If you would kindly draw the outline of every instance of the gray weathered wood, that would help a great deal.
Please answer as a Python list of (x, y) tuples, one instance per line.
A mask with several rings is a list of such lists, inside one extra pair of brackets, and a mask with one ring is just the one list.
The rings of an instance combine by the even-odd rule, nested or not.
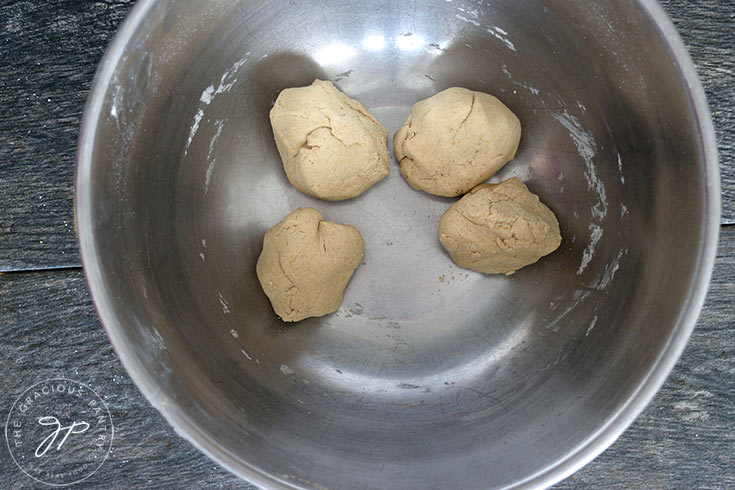
[(735, 224), (735, 19), (735, 3), (731, 0), (661, 0), (662, 5), (673, 21), (684, 41), (694, 62), (707, 95), (717, 135), (722, 180), (723, 208), (722, 223)]
[[(48, 378), (65, 377), (87, 384), (100, 394), (111, 411), (115, 432), (111, 453), (106, 462), (92, 477), (74, 488), (102, 489), (137, 488), (253, 488), (217, 466), (176, 434), (159, 413), (148, 404), (122, 368), (99, 322), (88, 294), (81, 269), (61, 271), (16, 273), (0, 275), (0, 389), (0, 416), (3, 426), (15, 398), (31, 385)], [(44, 488), (21, 473), (11, 460), (4, 440), (0, 442), (0, 487), (19, 489)]]
[(672, 489), (735, 488), (735, 365), (735, 338), (732, 333), (735, 315), (735, 226), (722, 227), (717, 262), (705, 305), (689, 344), (671, 375), (652, 403), (615, 444), (590, 464), (558, 486), (565, 489), (580, 488), (653, 488)]
[[(6, 1), (0, 3), (0, 168), (0, 271), (52, 268), (79, 264), (73, 227), (72, 206), (75, 147), (82, 109), (97, 63), (120, 21), (126, 16), (134, 0), (83, 1), (71, 0)], [(727, 0), (665, 0), (663, 4), (679, 29), (693, 56), (708, 95), (717, 129), (722, 167), (724, 203), (723, 223), (735, 223), (735, 105), (732, 101), (735, 96), (735, 3)]]
[(132, 5), (133, 1), (85, 1), (71, 0), (4, 1), (0, 5), (0, 271), (79, 265), (73, 218), (73, 184), (76, 144), (83, 106), (97, 65), (119, 22), (126, 16)]
[[(14, 398), (34, 382), (56, 376), (70, 377), (89, 384), (103, 396), (113, 415), (116, 432), (111, 457), (95, 475), (77, 488), (252, 488), (210, 461), (177, 435), (142, 397), (119, 363), (97, 319), (80, 270), (0, 274), (0, 371), (7, 374), (0, 377), (0, 420), (4, 421)], [(701, 318), (686, 351), (661, 391), (642, 415), (614, 445), (584, 469), (558, 485), (559, 489), (608, 488), (735, 488), (735, 432), (731, 429), (735, 416), (735, 344), (732, 329), (735, 312), (732, 299), (735, 292), (735, 227), (724, 227), (714, 277)], [(17, 489), (35, 488), (27, 478), (15, 468), (4, 443), (0, 445), (0, 474)]]
[[(27, 1), (4, 0), (0, 7), (0, 271), (78, 266), (72, 214), (74, 153), (82, 109), (96, 65), (119, 22), (128, 14), (134, 0), (49, 0)], [(138, 392), (119, 363), (98, 322), (79, 269), (50, 272), (0, 275), (0, 420), (4, 421), (14, 397), (36, 381), (55, 376), (71, 377), (90, 384), (100, 392), (111, 409), (117, 431), (110, 458), (99, 471), (79, 488), (254, 488), (215, 465), (176, 434)], [(735, 346), (732, 333), (735, 311), (731, 305), (735, 287), (735, 228), (725, 227), (715, 276), (698, 328), (670, 379), (648, 408), (619, 441), (584, 469), (560, 484), (557, 488), (735, 488), (735, 438), (732, 424), (735, 419)], [(663, 4), (687, 43), (707, 92), (717, 132), (723, 179), (723, 223), (735, 223), (735, 31), (735, 2), (725, 0), (663, 0)], [(3, 442), (0, 446), (0, 474), (5, 488), (38, 488), (14, 466)]]

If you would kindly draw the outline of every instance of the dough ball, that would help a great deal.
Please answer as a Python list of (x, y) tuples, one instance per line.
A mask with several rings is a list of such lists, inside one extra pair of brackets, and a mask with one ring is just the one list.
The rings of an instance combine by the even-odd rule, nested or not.
[(323, 220), (323, 216), (317, 210), (310, 208), (299, 208), (291, 213), (282, 221), (267, 231), (264, 238), (262, 251), (257, 261), (256, 270), (259, 281), (275, 312), (286, 322), (294, 322), (310, 317), (319, 317), (335, 311), (339, 308), (345, 287), (363, 257), (364, 243), (361, 235), (356, 228)]
[(521, 136), (521, 125), (517, 117), (498, 99), (485, 93), (455, 87), (444, 90), (414, 105), (407, 120), (394, 136), (394, 150), (400, 165), (401, 174), (413, 188), (440, 196), (451, 197), (462, 195), (494, 174), (515, 156)]
[(553, 212), (547, 207), (516, 177), (497, 184), (480, 184), (445, 211), (440, 221), (439, 234), (440, 242), (458, 266), (489, 274), (511, 274), (522, 267), (536, 262), (542, 257), (549, 254), (558, 248), (561, 242), (559, 224)]
[(329, 201), (342, 200), (358, 196), (389, 173), (389, 157), (386, 144), (387, 131), (361, 104), (337, 90), (331, 82), (316, 80), (311, 86), (286, 89), (280, 93), (270, 113), (270, 119), (279, 153), (282, 159), (287, 178), (294, 187), (311, 196)]

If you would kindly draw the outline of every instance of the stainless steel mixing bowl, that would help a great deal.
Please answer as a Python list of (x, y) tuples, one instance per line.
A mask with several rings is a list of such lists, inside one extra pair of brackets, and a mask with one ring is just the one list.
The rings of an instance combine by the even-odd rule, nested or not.
[[(681, 353), (702, 303), (713, 263), (719, 222), (719, 180), (713, 131), (703, 92), (682, 43), (659, 6), (651, 1), (494, 0), (368, 1), (140, 0), (112, 43), (100, 67), (85, 114), (79, 148), (76, 204), (81, 253), (93, 299), (117, 353), (140, 389), (182, 435), (226, 468), (263, 487), (433, 489), (547, 485), (570, 474), (608, 446), (649, 402)], [(494, 180), (518, 176), (557, 213), (564, 238), (560, 250), (510, 277), (486, 276), (455, 267), (436, 239), (439, 217), (452, 201), (411, 190), (393, 162), (390, 176), (356, 199), (330, 203), (309, 198), (288, 185), (273, 140), (267, 114), (280, 89), (309, 84), (316, 78), (333, 80), (344, 92), (364, 103), (392, 134), (405, 119), (412, 104), (446, 87), (460, 86), (496, 94), (520, 117), (524, 131), (518, 155)], [(258, 284), (254, 268), (265, 231), (298, 206), (314, 206), (330, 220), (357, 225), (366, 241), (364, 261), (348, 286), (342, 307), (334, 314), (293, 325), (279, 322)]]

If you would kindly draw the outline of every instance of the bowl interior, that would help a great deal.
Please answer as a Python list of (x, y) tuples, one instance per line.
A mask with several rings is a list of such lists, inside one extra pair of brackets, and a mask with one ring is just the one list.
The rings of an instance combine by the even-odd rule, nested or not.
[[(702, 252), (707, 191), (702, 137), (679, 65), (648, 8), (634, 2), (500, 1), (354, 2), (142, 1), (136, 8), (113, 52), (109, 80), (98, 81), (99, 105), (92, 110), (93, 141), (87, 163), (81, 158), (79, 183), (86, 207), (79, 212), (82, 250), (92, 292), (108, 331), (127, 368), (153, 401), (190, 439), (230, 468), (261, 484), (330, 488), (483, 488), (537, 481), (571, 459), (615, 420), (648, 378), (668, 343), (682, 334), (679, 321), (689, 307)], [(558, 215), (564, 240), (559, 251), (509, 277), (486, 276), (456, 267), (437, 241), (439, 217), (453, 201), (414, 191), (401, 178), (394, 158), (389, 176), (357, 199), (331, 203), (310, 198), (289, 186), (274, 144), (267, 113), (281, 89), (309, 84), (316, 78), (327, 79), (358, 100), (393, 134), (406, 118), (412, 104), (446, 87), (459, 86), (495, 94), (521, 118), (523, 134), (518, 155), (492, 181), (518, 176)], [(305, 205), (321, 210), (326, 219), (356, 225), (365, 238), (365, 255), (336, 314), (286, 325), (274, 315), (254, 273), (264, 233), (292, 210)]]

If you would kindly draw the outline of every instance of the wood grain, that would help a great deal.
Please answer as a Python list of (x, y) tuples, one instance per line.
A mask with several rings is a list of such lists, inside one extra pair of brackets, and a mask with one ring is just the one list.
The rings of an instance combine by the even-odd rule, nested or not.
[[(100, 1), (66, 0), (7, 1), (0, 3), (0, 126), (0, 271), (43, 269), (80, 265), (73, 230), (73, 182), (75, 150), (82, 110), (97, 64), (120, 21), (126, 16), (133, 4), (134, 0)], [(735, 2), (724, 0), (664, 0), (663, 5), (679, 29), (692, 55), (708, 95), (718, 136), (723, 180), (723, 223), (735, 223), (735, 105), (732, 101), (735, 94), (735, 36), (732, 26), (735, 21)]]
[[(35, 382), (56, 376), (70, 377), (88, 384), (100, 393), (112, 412), (116, 433), (110, 458), (94, 476), (76, 488), (102, 489), (109, 488), (253, 488), (217, 466), (178, 436), (140, 394), (118, 361), (97, 319), (80, 270), (0, 274), (0, 372), (13, 374), (0, 377), (0, 420), (4, 420), (15, 397)], [(558, 485), (560, 489), (606, 488), (735, 488), (735, 433), (732, 429), (735, 412), (735, 344), (732, 334), (732, 321), (735, 316), (732, 300), (735, 290), (735, 227), (725, 227), (720, 241), (721, 245), (714, 277), (704, 309), (689, 345), (672, 374), (652, 403), (614, 445), (581, 471)], [(0, 444), (0, 474), (8, 476), (14, 489), (33, 489), (30, 481), (14, 467), (4, 444)]]
[[(115, 429), (112, 451), (100, 470), (82, 484), (73, 486), (78, 489), (163, 488), (253, 488), (219, 467), (177, 435), (158, 412), (149, 405), (129, 378), (118, 360), (99, 322), (88, 294), (81, 269), (64, 271), (16, 273), (0, 275), (0, 374), (0, 419), (4, 422), (16, 397), (34, 383), (53, 377), (65, 377), (85, 383), (98, 392), (110, 409)], [(5, 441), (0, 444), (0, 487), (18, 489), (42, 488), (19, 471), (10, 458)]]
[(97, 65), (119, 22), (125, 17), (132, 6), (132, 1), (33, 0), (35, 1), (0, 1), (0, 157), (0, 271), (47, 268), (79, 265), (73, 218), (73, 185), (76, 145), (83, 107)]
[[(111, 409), (117, 432), (110, 457), (95, 475), (76, 488), (197, 488), (254, 489), (213, 463), (176, 434), (140, 394), (119, 363), (97, 319), (81, 273), (73, 228), (72, 206), (75, 147), (82, 110), (96, 66), (116, 28), (132, 7), (134, 0), (5, 0), (0, 6), (0, 271), (47, 269), (43, 272), (0, 274), (0, 420), (4, 420), (15, 397), (32, 383), (55, 376), (71, 377), (95, 387)], [(563, 489), (592, 488), (735, 488), (735, 438), (732, 423), (735, 418), (735, 349), (731, 326), (735, 318), (735, 227), (724, 227), (713, 281), (699, 324), (679, 364), (651, 405), (609, 450), (557, 487)], [(672, 18), (689, 49), (708, 96), (717, 132), (723, 183), (723, 223), (735, 223), (735, 28), (735, 2), (724, 0), (662, 0), (662, 4)], [(19, 489), (38, 488), (12, 464), (5, 444), (0, 444), (0, 473), (4, 487)]]
[(669, 378), (651, 404), (615, 444), (586, 467), (559, 485), (559, 489), (596, 488), (650, 488), (673, 489), (735, 488), (735, 432), (732, 425), (735, 419), (735, 341), (732, 328), (735, 315), (735, 227), (722, 228), (717, 261), (707, 299), (696, 328), (681, 358)]
[(735, 2), (728, 0), (660, 0), (662, 5), (672, 19), (689, 51), (706, 92), (717, 136), (722, 182), (723, 224), (735, 224), (735, 42)]

